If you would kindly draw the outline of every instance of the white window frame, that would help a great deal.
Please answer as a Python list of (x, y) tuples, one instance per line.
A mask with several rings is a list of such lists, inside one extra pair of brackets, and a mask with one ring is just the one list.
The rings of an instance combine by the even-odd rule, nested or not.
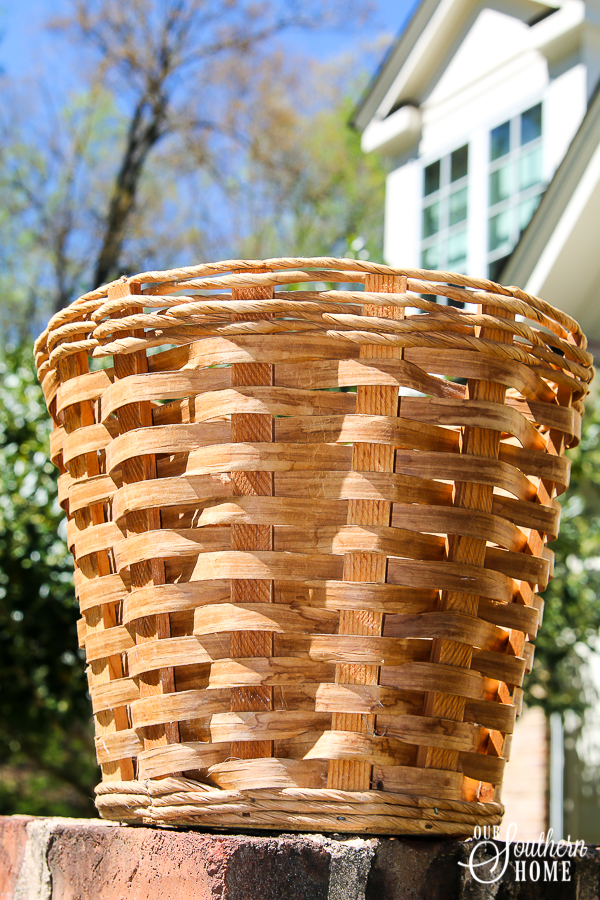
[[(470, 250), (469, 231), (471, 180), (471, 152), (470, 140), (467, 139), (443, 153), (438, 154), (422, 161), (420, 201), (419, 215), (420, 219), (419, 266), (424, 268), (423, 255), (425, 250), (442, 240), (447, 249), (447, 239), (464, 229), (466, 236), (466, 250), (465, 263), (463, 267), (465, 274), (468, 270)], [(458, 223), (450, 225), (450, 208), (449, 201), (450, 195), (466, 187), (466, 217)], [(423, 221), (425, 208), (435, 201), (440, 201), (440, 227), (436, 233), (427, 237), (423, 236)], [(451, 154), (465, 146), (467, 147), (468, 158), (466, 176), (451, 182)], [(425, 191), (425, 168), (440, 161), (440, 188), (426, 196)], [(448, 263), (447, 255), (439, 259), (435, 268), (441, 270), (455, 268)]]

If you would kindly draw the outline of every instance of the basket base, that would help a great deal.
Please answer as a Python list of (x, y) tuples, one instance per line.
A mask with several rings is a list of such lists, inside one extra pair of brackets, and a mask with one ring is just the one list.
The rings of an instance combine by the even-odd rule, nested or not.
[(167, 778), (140, 782), (104, 782), (96, 788), (96, 805), (102, 818), (125, 822), (170, 826), (192, 826), (213, 829), (236, 830), (260, 830), (341, 833), (449, 835), (459, 837), (471, 837), (476, 826), (492, 826), (500, 824), (504, 810), (502, 804), (444, 800), (378, 791), (353, 792), (336, 790), (285, 788), (278, 790), (260, 789), (239, 791), (223, 790), (184, 778)]

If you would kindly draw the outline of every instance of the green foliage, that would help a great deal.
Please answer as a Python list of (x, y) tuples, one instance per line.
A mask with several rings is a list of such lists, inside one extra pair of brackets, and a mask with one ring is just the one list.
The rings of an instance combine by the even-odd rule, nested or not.
[[(323, 107), (317, 110), (295, 111), (293, 97), (282, 97), (281, 107), (290, 111), (285, 128), (260, 131), (254, 140), (247, 180), (242, 188), (250, 195), (245, 201), (253, 225), (241, 243), (244, 257), (257, 258), (278, 254), (300, 256), (344, 256), (383, 261), (383, 221), (386, 169), (377, 154), (364, 154), (361, 149), (360, 136), (348, 123), (354, 104), (349, 96), (341, 94), (328, 103), (322, 97)], [(316, 72), (312, 75), (316, 92), (320, 73)]]
[(0, 361), (1, 394), (0, 407), (0, 813), (24, 812), (42, 814), (84, 815), (92, 813), (92, 788), (98, 776), (94, 760), (91, 715), (82, 656), (77, 651), (76, 620), (78, 615), (73, 587), (71, 559), (66, 547), (64, 515), (57, 502), (56, 473), (48, 458), (49, 420), (41, 389), (37, 382), (29, 347), (6, 351)]
[(112, 95), (98, 87), (74, 93), (68, 104), (51, 114), (31, 110), (32, 97), (11, 96), (5, 85), (4, 98), (5, 109), (0, 112), (0, 326), (10, 343), (17, 344), (38, 335), (56, 309), (66, 305), (90, 287), (90, 267), (97, 250), (105, 196), (112, 169), (111, 148), (118, 147), (124, 124)]
[(562, 511), (560, 535), (551, 546), (556, 555), (554, 578), (544, 593), (545, 607), (543, 624), (537, 639), (533, 672), (526, 679), (527, 703), (540, 705), (549, 713), (571, 710), (581, 716), (587, 704), (594, 702), (593, 687), (585, 675), (585, 662), (589, 645), (593, 644), (600, 628), (600, 483), (600, 402), (594, 405), (590, 402), (585, 413), (581, 444), (567, 454), (572, 460), (571, 481), (569, 489), (561, 499)]

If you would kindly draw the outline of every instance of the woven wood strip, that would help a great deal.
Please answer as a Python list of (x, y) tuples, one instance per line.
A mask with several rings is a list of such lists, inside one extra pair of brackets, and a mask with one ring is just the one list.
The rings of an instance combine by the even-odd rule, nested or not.
[(558, 496), (568, 485), (569, 465), (563, 451), (578, 442), (583, 401), (593, 374), (584, 336), (573, 319), (523, 291), (452, 273), (400, 270), (367, 261), (323, 259), (224, 262), (136, 276), (93, 291), (56, 315), (35, 344), (39, 375), (54, 423), (50, 455), (60, 469), (59, 500), (68, 517), (67, 541), (76, 558), (75, 585), (81, 611), (77, 638), (86, 651), (101, 776), (97, 805), (104, 817), (135, 822), (297, 830), (469, 835), (477, 825), (499, 823), (501, 781), (544, 606), (539, 593), (552, 576), (553, 554), (545, 545), (558, 534)]
[[(363, 415), (383, 415), (393, 417), (400, 415), (398, 393), (395, 386), (374, 386), (358, 385), (356, 411)], [(367, 790), (371, 783), (371, 764), (367, 762), (333, 760), (330, 764), (328, 776), (328, 788), (346, 790)], [(383, 553), (349, 552), (344, 561), (344, 579), (349, 581), (386, 582), (386, 557)], [(394, 471), (394, 447), (368, 443), (355, 443), (353, 448), (352, 471)], [(389, 526), (391, 518), (391, 502), (384, 500), (349, 500), (348, 525), (365, 524)], [(383, 617), (379, 611), (341, 611), (339, 627), (340, 634), (376, 635), (381, 633)], [(350, 666), (341, 664), (336, 670), (336, 683), (376, 684), (379, 676), (377, 667)], [(336, 712), (332, 718), (332, 729), (373, 733), (375, 726), (375, 717), (371, 715), (364, 716), (351, 713)], [(406, 279), (372, 275), (367, 278), (364, 286), (367, 291), (390, 293), (403, 293), (406, 289)], [(360, 358), (382, 357), (402, 359), (402, 349), (361, 346)], [(369, 305), (364, 307), (365, 316), (376, 312), (389, 318), (404, 319), (404, 309), (396, 307), (372, 309)]]
[[(126, 404), (120, 410), (119, 419), (122, 433), (152, 426), (151, 408), (147, 401)], [(160, 584), (164, 582), (164, 568), (158, 560), (146, 560), (130, 564), (131, 588), (141, 588), (149, 584)], [(124, 459), (122, 463), (122, 476), (124, 484), (142, 482), (155, 477), (156, 473), (155, 459), (151, 456)], [(139, 643), (159, 637), (167, 637), (170, 633), (169, 614), (160, 614), (135, 621), (135, 642)], [(149, 673), (144, 673), (139, 676), (140, 697), (170, 692), (174, 690), (173, 672), (169, 668)], [(131, 512), (126, 518), (127, 534), (144, 534), (154, 528), (160, 528), (160, 515), (156, 509)], [(123, 379), (147, 370), (146, 353), (140, 353), (114, 357), (114, 379)], [(179, 740), (177, 725), (172, 722), (167, 725), (152, 725), (144, 730), (144, 747), (150, 748)], [(139, 289), (123, 281), (108, 290), (108, 301), (133, 294), (140, 294)]]
[[(95, 688), (105, 689), (115, 680), (120, 681), (125, 674), (119, 649), (111, 650), (110, 642), (105, 636), (117, 628), (119, 620), (118, 607), (105, 595), (102, 603), (89, 609), (84, 618), (84, 646), (87, 640), (99, 639), (100, 647), (98, 655), (87, 656), (90, 666), (88, 672), (90, 694), (94, 696)], [(92, 400), (84, 389), (82, 401), (76, 401), (77, 393), (72, 393), (72, 402), (61, 409), (65, 425), (66, 436), (72, 433), (75, 438), (82, 432), (94, 428), (95, 414)], [(126, 702), (116, 702), (98, 711), (95, 717), (96, 739), (104, 742), (114, 735), (129, 730)], [(80, 560), (76, 555), (76, 566), (91, 579), (110, 577), (110, 562), (108, 548), (101, 543), (89, 554), (84, 554)], [(89, 452), (75, 455), (68, 462), (62, 457), (59, 461), (60, 466), (69, 464), (71, 478), (96, 477), (100, 474), (98, 454), (91, 447)], [(105, 511), (103, 503), (91, 503), (73, 510), (73, 523), (80, 530), (105, 527)], [(103, 779), (107, 781), (134, 777), (132, 754), (124, 750), (121, 754), (101, 762)], [(88, 357), (79, 353), (66, 358), (58, 367), (59, 381), (66, 385), (88, 377)]]
[[(274, 442), (273, 416), (269, 414), (250, 412), (231, 414), (231, 442)], [(273, 550), (273, 532), (271, 524), (242, 524), (232, 523), (231, 528), (231, 550)], [(267, 658), (273, 655), (272, 634), (258, 631), (236, 631), (231, 640), (231, 656), (243, 658)], [(233, 471), (231, 477), (233, 495), (250, 495), (273, 496), (273, 473), (268, 471)], [(273, 707), (272, 689), (267, 686), (231, 688), (231, 711), (270, 711)], [(270, 387), (273, 383), (273, 366), (268, 363), (234, 363), (231, 367), (231, 384), (236, 387), (262, 385)], [(231, 584), (231, 598), (233, 603), (271, 603), (273, 598), (273, 585), (271, 581), (256, 581), (248, 579), (234, 579)], [(273, 756), (273, 743), (269, 740), (238, 741), (232, 740), (229, 754), (234, 758), (247, 759)], [(273, 296), (272, 288), (249, 288), (232, 289), (232, 301), (267, 300)], [(250, 314), (253, 321), (267, 320), (270, 315)]]
[[(466, 455), (498, 459), (500, 439), (499, 431), (470, 426), (464, 428), (461, 451)], [(448, 557), (454, 563), (484, 567), (487, 541), (474, 537), (451, 536), (448, 542)], [(491, 512), (493, 497), (493, 487), (485, 485), (475, 485), (469, 482), (456, 482), (454, 505), (461, 508)], [(470, 646), (450, 640), (434, 640), (431, 661), (463, 667), (470, 667), (473, 652)], [(424, 706), (425, 714), (461, 721), (464, 716), (464, 702), (462, 698), (433, 693), (427, 696)], [(469, 399), (500, 404), (504, 399), (505, 386), (496, 382), (470, 381), (467, 385)], [(439, 608), (448, 610), (455, 609), (461, 610), (470, 615), (477, 616), (479, 597), (475, 594), (441, 592)], [(455, 751), (420, 748), (419, 760), (422, 765), (445, 769), (458, 768), (458, 758)], [(501, 343), (510, 342), (510, 337), (491, 329), (481, 328), (482, 339), (497, 339)], [(504, 318), (507, 314), (499, 311), (498, 315)]]
[[(505, 644), (505, 652), (516, 657), (527, 656), (528, 647), (525, 634), (533, 632), (517, 627), (512, 628)], [(487, 752), (493, 755), (508, 758), (510, 736), (501, 729), (492, 729), (489, 734), (487, 742)], [(565, 447), (565, 434), (562, 430), (550, 429), (547, 440), (547, 451), (559, 459)], [(546, 536), (543, 530), (531, 529), (526, 551), (534, 557), (543, 552)], [(557, 491), (556, 483), (550, 479), (542, 479), (540, 483), (537, 498), (542, 504), (550, 504)], [(500, 702), (510, 704), (513, 698), (513, 692), (508, 684), (501, 682), (496, 693), (497, 698)], [(573, 398), (573, 392), (569, 387), (559, 386), (557, 392), (557, 400), (568, 408)], [(501, 783), (492, 790), (480, 791), (482, 799), (501, 799)], [(526, 590), (524, 599), (532, 605), (535, 599), (533, 594)], [(542, 590), (545, 585), (538, 582), (539, 586)], [(531, 582), (531, 578), (525, 580)]]

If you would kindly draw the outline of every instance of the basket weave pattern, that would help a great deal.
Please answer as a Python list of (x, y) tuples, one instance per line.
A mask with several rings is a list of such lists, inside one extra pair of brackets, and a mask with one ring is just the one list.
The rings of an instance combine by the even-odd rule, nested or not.
[(501, 820), (500, 785), (543, 605), (539, 594), (551, 576), (552, 554), (545, 546), (558, 532), (558, 496), (568, 485), (567, 447), (577, 442), (592, 360), (577, 322), (535, 297), (479, 279), (330, 258), (227, 262), (135, 276), (89, 293), (54, 317), (35, 345), (39, 374), (54, 423), (51, 445), (75, 568), (80, 644), (85, 647), (102, 777), (96, 802), (103, 817), (142, 822), (357, 832), (464, 834)]

